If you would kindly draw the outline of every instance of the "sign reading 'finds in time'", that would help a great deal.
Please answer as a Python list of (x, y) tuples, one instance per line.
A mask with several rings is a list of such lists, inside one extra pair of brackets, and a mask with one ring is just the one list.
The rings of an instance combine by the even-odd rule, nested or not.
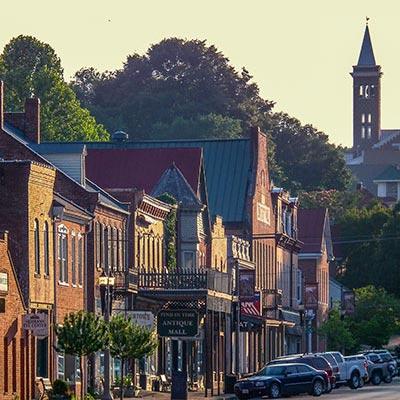
[(157, 320), (157, 326), (158, 334), (163, 337), (193, 337), (198, 335), (198, 314), (196, 311), (186, 310), (165, 310), (159, 312)]

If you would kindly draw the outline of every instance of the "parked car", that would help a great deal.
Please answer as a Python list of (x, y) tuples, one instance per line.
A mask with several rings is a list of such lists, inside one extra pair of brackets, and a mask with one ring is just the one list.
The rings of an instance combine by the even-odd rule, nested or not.
[(331, 353), (327, 352), (322, 352), (324, 353), (317, 353), (315, 354), (324, 358), (328, 361), (331, 366), (333, 371), (333, 375), (335, 376), (335, 385), (332, 387), (335, 387), (336, 383), (340, 381), (340, 372), (337, 360), (335, 358)]
[(379, 385), (383, 381), (389, 384), (392, 380), (392, 373), (389, 367), (389, 364), (382, 359), (381, 356), (375, 353), (367, 353), (363, 356), (365, 356), (369, 363), (368, 367), (368, 371), (370, 379), (369, 379), (371, 383), (375, 385)]
[(326, 372), (314, 369), (308, 365), (301, 363), (284, 363), (275, 365), (267, 365), (258, 372), (250, 377), (241, 380), (236, 383), (234, 387), (235, 394), (240, 400), (247, 399), (254, 397), (268, 396), (271, 398), (278, 398), (282, 396), (304, 393), (308, 393), (317, 396), (323, 394), (325, 389), (328, 384), (328, 376)]
[(392, 355), (388, 350), (376, 350), (375, 353), (379, 355), (382, 359), (383, 361), (388, 363), (388, 368), (393, 378), (397, 373), (397, 363), (393, 356)]
[(365, 360), (364, 361), (360, 360), (347, 359), (339, 352), (327, 352), (327, 354), (331, 354), (335, 359), (338, 363), (340, 379), (336, 382), (336, 386), (347, 385), (353, 389), (357, 389), (363, 386), (364, 383), (368, 378), (367, 364)]
[(335, 385), (336, 382), (332, 367), (326, 359), (320, 356), (313, 354), (307, 354), (295, 355), (290, 355), (279, 358), (271, 361), (266, 365), (273, 365), (285, 363), (303, 363), (308, 365), (312, 367), (317, 370), (326, 371), (328, 378), (328, 383), (325, 388), (325, 392), (329, 393)]

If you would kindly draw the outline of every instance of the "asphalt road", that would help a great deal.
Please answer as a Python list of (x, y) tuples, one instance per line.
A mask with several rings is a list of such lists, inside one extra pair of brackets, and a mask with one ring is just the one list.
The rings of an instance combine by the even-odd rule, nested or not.
[[(346, 387), (334, 390), (330, 394), (326, 394), (320, 397), (321, 400), (341, 400), (345, 399), (354, 400), (400, 400), (400, 378), (395, 378), (391, 384), (382, 383), (378, 386), (370, 385), (366, 385), (362, 388), (357, 390), (351, 390), (350, 388)], [(316, 398), (311, 396), (293, 396), (292, 398), (295, 400), (311, 399)]]

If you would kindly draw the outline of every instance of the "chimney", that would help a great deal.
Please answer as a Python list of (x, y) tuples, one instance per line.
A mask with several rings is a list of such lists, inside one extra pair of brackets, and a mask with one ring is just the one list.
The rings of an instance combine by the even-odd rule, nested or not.
[(0, 130), (2, 130), (4, 125), (4, 84), (2, 80), (0, 80)]
[(25, 134), (29, 140), (35, 143), (40, 143), (40, 99), (36, 98), (27, 98), (25, 102)]

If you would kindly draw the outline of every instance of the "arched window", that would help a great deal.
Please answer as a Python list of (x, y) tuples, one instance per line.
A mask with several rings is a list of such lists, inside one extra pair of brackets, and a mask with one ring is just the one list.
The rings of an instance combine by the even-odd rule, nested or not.
[(68, 236), (67, 238), (68, 231), (64, 225), (60, 225), (58, 228), (58, 253), (59, 275), (59, 281), (63, 283), (68, 283)]
[(71, 244), (71, 265), (72, 281), (72, 285), (76, 285), (76, 237), (74, 233), (72, 233)]
[(78, 285), (82, 286), (83, 284), (83, 255), (84, 257), (83, 250), (83, 237), (80, 235), (78, 235)]
[(101, 262), (100, 263), (101, 257), (101, 232), (100, 225), (97, 221), (95, 225), (96, 241), (96, 264), (97, 268), (100, 268)]
[(40, 274), (40, 248), (39, 227), (39, 223), (37, 219), (35, 219), (34, 224), (34, 238), (35, 258), (35, 272), (36, 274)]
[(48, 276), (50, 271), (49, 270), (49, 233), (47, 220), (44, 224), (43, 237), (44, 257), (44, 274)]

